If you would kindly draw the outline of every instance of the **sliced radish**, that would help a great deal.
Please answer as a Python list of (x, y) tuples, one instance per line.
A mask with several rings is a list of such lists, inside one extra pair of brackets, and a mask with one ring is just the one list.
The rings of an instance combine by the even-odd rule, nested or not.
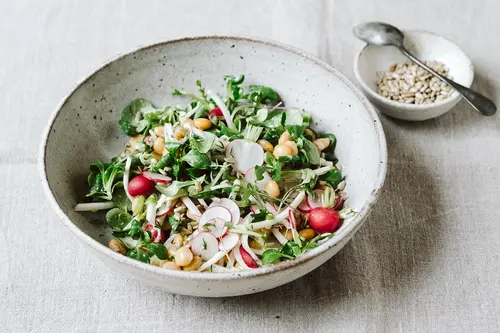
[(296, 229), (296, 220), (292, 210), (290, 210), (288, 211), (289, 215), (289, 219), (290, 225), (292, 229)]
[(217, 239), (211, 233), (207, 232), (200, 232), (191, 242), (191, 249), (194, 255), (198, 255), (205, 261), (211, 259), (219, 250), (219, 245)]
[(226, 208), (231, 214), (231, 218), (230, 223), (231, 221), (234, 225), (238, 223), (240, 218), (240, 209), (238, 205), (232, 200), (227, 198), (216, 198), (212, 203), (209, 207), (209, 208), (219, 206)]
[(221, 239), (219, 243), (219, 249), (228, 252), (230, 251), (238, 244), (239, 240), (239, 235), (234, 233), (228, 233), (227, 235), (222, 238)]
[(158, 183), (168, 184), (172, 182), (172, 180), (170, 177), (157, 173), (147, 172), (147, 171), (142, 173), (143, 176), (148, 179)]
[(78, 212), (104, 210), (113, 208), (116, 205), (112, 202), (110, 201), (108, 202), (102, 202), (84, 203), (80, 203), (75, 206), (74, 210)]
[(173, 204), (172, 206), (167, 205), (169, 204), (164, 204), (163, 206), (159, 208), (156, 214), (156, 217), (161, 217), (165, 216), (171, 212), (172, 212), (174, 208)]
[(159, 227), (152, 224), (147, 224), (144, 228), (145, 231), (150, 231), (151, 233), (151, 241), (155, 243), (164, 243), (166, 240), (166, 235), (164, 231), (160, 228)]
[(148, 196), (153, 193), (155, 192), (155, 186), (154, 182), (148, 179), (142, 175), (138, 175), (129, 182), (128, 187), (128, 192), (130, 196), (135, 197), (141, 195)]
[(297, 208), (300, 212), (306, 214), (310, 213), (311, 209), (307, 203), (307, 200), (304, 200)]
[(249, 183), (255, 183), (259, 189), (263, 190), (264, 186), (268, 181), (272, 179), (268, 172), (266, 170), (263, 175), (263, 179), (259, 181), (256, 180), (255, 172), (255, 168), (253, 167), (246, 171), (244, 178)]
[(199, 225), (200, 228), (208, 223), (216, 225), (214, 226), (209, 226), (208, 229), (217, 237), (222, 237), (227, 230), (227, 226), (225, 224), (232, 221), (232, 216), (229, 210), (225, 207), (216, 205), (211, 207), (204, 212), (200, 218)]
[(266, 210), (274, 215), (276, 215), (278, 212), (277, 208), (273, 203), (267, 202), (265, 203), (266, 209)]
[(219, 218), (214, 218), (211, 220), (207, 220), (204, 224), (199, 226), (201, 228), (205, 230), (207, 230), (214, 235), (218, 239), (225, 236), (227, 232), (228, 228), (226, 225), (227, 221), (224, 220)]
[(231, 160), (237, 170), (242, 174), (248, 171), (257, 165), (261, 166), (264, 161), (264, 151), (262, 147), (257, 143), (246, 140), (241, 139), (237, 139), (232, 141), (226, 148), (226, 157)]
[(334, 205), (332, 209), (336, 210), (340, 210), (342, 209), (344, 205), (345, 199), (344, 197), (337, 197)]
[(242, 259), (249, 268), (258, 268), (259, 266), (248, 252), (241, 246), (239, 249)]
[(322, 200), (323, 195), (323, 191), (321, 190), (314, 190), (314, 199), (311, 198), (311, 196), (307, 196), (306, 198), (306, 202), (310, 209), (318, 208), (319, 207), (323, 207)]
[(236, 129), (231, 117), (231, 114), (227, 107), (220, 97), (209, 89), (206, 89), (205, 92), (207, 95), (209, 97), (216, 103), (224, 117), (229, 128), (229, 129), (234, 130)]

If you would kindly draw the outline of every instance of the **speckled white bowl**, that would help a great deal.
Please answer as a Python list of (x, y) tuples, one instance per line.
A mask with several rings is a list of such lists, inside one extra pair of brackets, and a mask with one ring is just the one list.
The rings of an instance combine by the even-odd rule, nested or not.
[[(120, 56), (108, 62), (77, 85), (57, 108), (44, 135), (40, 155), (41, 179), (49, 201), (67, 227), (109, 267), (126, 275), (178, 294), (214, 297), (242, 295), (269, 289), (289, 282), (313, 270), (337, 253), (359, 228), (377, 199), (386, 174), (387, 153), (385, 137), (376, 112), (351, 82), (333, 68), (308, 54), (280, 43), (237, 37), (199, 37), (171, 41), (148, 46)], [(246, 74), (246, 83), (265, 84), (275, 88), (287, 104), (303, 107), (311, 113), (318, 129), (322, 131), (334, 132), (338, 138), (337, 154), (347, 175), (348, 205), (360, 212), (357, 216), (346, 222), (331, 240), (298, 259), (243, 272), (227, 273), (195, 273), (167, 270), (133, 260), (112, 251), (106, 246), (111, 232), (96, 214), (74, 212), (73, 208), (87, 191), (86, 180), (88, 164), (100, 160), (106, 160), (120, 152), (127, 139), (117, 124), (121, 111), (133, 98), (144, 97), (161, 106), (166, 104), (186, 101), (170, 95), (173, 88), (195, 91), (195, 81), (200, 78), (205, 86), (224, 92), (223, 75), (241, 73)]]
[[(366, 95), (378, 108), (382, 112), (392, 117), (406, 120), (417, 121), (425, 120), (437, 117), (447, 112), (457, 104), (461, 97), (455, 90), (451, 97), (443, 101), (424, 105), (406, 104), (390, 100), (376, 93), (378, 79), (377, 72), (386, 71), (394, 64), (409, 61), (397, 48), (390, 46), (383, 47), (368, 45), (361, 49), (354, 59), (354, 72), (360, 86)], [(465, 53), (453, 42), (441, 36), (426, 31), (404, 31), (405, 38), (404, 43), (405, 47), (418, 58), (422, 60), (437, 60), (448, 66), (450, 74), (455, 81), (467, 87), (471, 86), (474, 76), (473, 65)]]

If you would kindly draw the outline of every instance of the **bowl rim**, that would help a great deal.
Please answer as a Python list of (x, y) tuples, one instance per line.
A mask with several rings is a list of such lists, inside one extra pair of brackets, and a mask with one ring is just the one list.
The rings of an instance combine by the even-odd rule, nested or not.
[[(380, 195), (384, 183), (387, 170), (387, 148), (385, 135), (378, 115), (373, 107), (355, 85), (336, 69), (330, 65), (310, 54), (297, 48), (275, 41), (254, 37), (223, 35), (205, 35), (167, 40), (137, 47), (129, 51), (121, 53), (109, 59), (78, 81), (59, 103), (50, 117), (42, 136), (42, 140), (39, 151), (39, 171), (44, 191), (50, 204), (64, 224), (79, 238), (92, 248), (101, 254), (120, 264), (133, 268), (146, 274), (152, 274), (159, 277), (188, 279), (198, 281), (223, 281), (262, 276), (268, 275), (278, 271), (291, 269), (308, 261), (336, 246), (344, 240), (349, 240), (352, 235), (361, 225)], [(293, 260), (284, 261), (279, 263), (250, 270), (224, 273), (210, 274), (199, 272), (189, 272), (169, 270), (135, 260), (115, 252), (88, 235), (72, 222), (59, 205), (53, 193), (47, 177), (46, 166), (47, 143), (54, 123), (63, 107), (75, 91), (98, 72), (123, 57), (151, 48), (179, 43), (198, 41), (202, 40), (231, 40), (249, 42), (266, 46), (274, 47), (304, 58), (325, 69), (342, 81), (359, 99), (373, 121), (371, 122), (375, 129), (376, 138), (380, 152), (380, 159), (378, 163), (378, 170), (374, 186), (365, 204), (355, 217), (354, 217), (329, 240), (318, 247)]]
[[(362, 88), (370, 97), (383, 104), (408, 111), (420, 111), (431, 108), (443, 106), (450, 104), (456, 103), (463, 97), (454, 90), (451, 97), (447, 99), (429, 104), (406, 104), (388, 99), (380, 95), (367, 84), (363, 79), (359, 71), (359, 60), (361, 56), (367, 49), (370, 45), (366, 44), (354, 55), (354, 73), (357, 81)], [(470, 88), (474, 78), (474, 68), (471, 60), (459, 45), (450, 39), (436, 33), (418, 29), (416, 30), (402, 30), (404, 34), (423, 35), (436, 37), (444, 40), (455, 46), (464, 56), (467, 61), (468, 73), (468, 81), (463, 86)]]

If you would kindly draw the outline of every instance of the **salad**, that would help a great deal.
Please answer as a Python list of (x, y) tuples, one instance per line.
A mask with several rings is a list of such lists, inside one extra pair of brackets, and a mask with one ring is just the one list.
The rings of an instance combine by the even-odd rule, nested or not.
[(108, 246), (113, 250), (134, 259), (168, 269), (207, 272), (226, 272), (251, 269), (285, 260), (293, 259), (313, 249), (330, 238), (346, 219), (355, 213), (343, 206), (347, 197), (344, 191), (345, 183), (334, 153), (337, 138), (332, 133), (316, 133), (311, 127), (311, 116), (303, 110), (285, 106), (276, 91), (269, 87), (258, 85), (243, 87), (244, 77), (225, 76), (226, 90), (224, 98), (196, 82), (198, 93), (194, 94), (175, 89), (172, 94), (185, 97), (189, 102), (186, 106), (174, 105), (158, 109), (148, 100), (141, 98), (134, 100), (123, 110), (119, 124), (130, 138), (122, 153), (107, 163), (99, 162), (90, 165), (88, 184), (90, 188), (86, 202), (76, 205), (75, 211), (107, 210), (106, 221), (113, 232)]

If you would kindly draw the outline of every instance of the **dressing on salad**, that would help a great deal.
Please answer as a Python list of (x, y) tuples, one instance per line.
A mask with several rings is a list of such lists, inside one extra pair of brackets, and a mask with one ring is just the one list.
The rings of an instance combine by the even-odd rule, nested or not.
[(130, 138), (123, 152), (108, 163), (99, 162), (90, 165), (88, 202), (77, 204), (75, 211), (107, 210), (106, 220), (114, 235), (108, 244), (112, 250), (137, 260), (170, 269), (187, 271), (222, 272), (251, 269), (298, 257), (325, 242), (355, 212), (343, 207), (346, 196), (343, 176), (334, 153), (337, 138), (331, 133), (318, 134), (310, 128), (311, 116), (303, 110), (285, 106), (276, 91), (269, 87), (257, 85), (243, 86), (244, 77), (225, 76), (227, 91), (223, 97), (197, 83), (198, 95), (174, 89), (173, 94), (192, 100), (186, 107), (175, 105), (157, 109), (150, 101), (140, 98), (133, 101), (123, 110), (119, 125)]

